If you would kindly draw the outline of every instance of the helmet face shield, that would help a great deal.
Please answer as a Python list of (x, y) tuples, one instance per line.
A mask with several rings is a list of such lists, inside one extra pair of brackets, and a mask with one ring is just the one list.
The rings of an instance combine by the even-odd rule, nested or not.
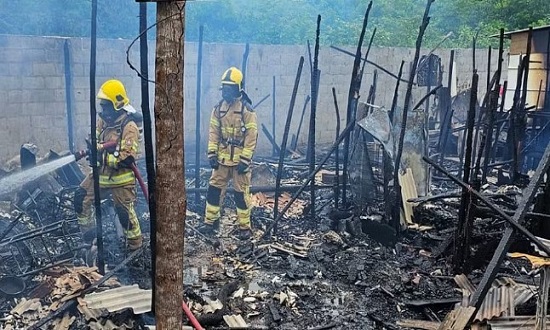
[(110, 100), (100, 99), (99, 104), (101, 108), (100, 117), (107, 122), (111, 122), (115, 120), (120, 114), (115, 108), (113, 103)]
[(234, 84), (222, 84), (222, 97), (226, 102), (230, 103), (234, 101), (241, 96), (241, 93), (238, 85)]

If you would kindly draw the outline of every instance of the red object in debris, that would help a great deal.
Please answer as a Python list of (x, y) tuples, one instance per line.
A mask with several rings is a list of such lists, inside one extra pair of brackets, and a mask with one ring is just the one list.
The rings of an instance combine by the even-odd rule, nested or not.
[(205, 330), (200, 324), (191, 311), (187, 305), (185, 301), (182, 300), (182, 306), (183, 310), (190, 321), (193, 327), (197, 330)]

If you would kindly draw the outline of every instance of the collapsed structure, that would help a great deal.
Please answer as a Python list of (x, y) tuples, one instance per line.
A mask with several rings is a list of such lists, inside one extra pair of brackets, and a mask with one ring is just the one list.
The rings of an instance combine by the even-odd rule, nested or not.
[[(549, 277), (549, 261), (543, 257), (550, 253), (547, 203), (550, 183), (545, 178), (550, 166), (548, 115), (549, 106), (550, 26), (505, 33), (501, 31), (495, 72), (490, 48), (487, 64), (476, 62), (476, 49), (472, 51), (471, 79), (466, 88), (456, 85), (456, 53), (451, 50), (449, 60), (420, 49), (424, 32), (428, 26), (430, 5), (428, 1), (410, 69), (404, 70), (404, 60), (396, 73), (370, 60), (372, 42), (376, 35), (366, 36), (371, 3), (366, 12), (356, 53), (333, 47), (334, 52), (348, 52), (354, 59), (350, 86), (333, 86), (331, 95), (337, 120), (334, 143), (327, 148), (316, 138), (321, 81), (332, 72), (321, 72), (319, 42), (323, 21), (318, 17), (316, 41), (310, 59), (309, 93), (305, 100), (295, 137), (290, 136), (292, 118), (305, 60), (301, 57), (293, 84), (285, 126), (278, 130), (274, 122), (282, 122), (273, 100), (271, 130), (263, 124), (264, 141), (273, 148), (272, 156), (255, 157), (252, 177), (254, 241), (243, 244), (233, 238), (236, 216), (228, 208), (221, 217), (222, 233), (215, 239), (205, 237), (194, 228), (201, 221), (208, 171), (201, 165), (200, 104), (201, 50), (198, 54), (195, 161), (187, 166), (187, 194), (198, 193), (189, 200), (186, 227), (185, 308), (205, 327), (298, 329), (399, 328), (433, 329), (504, 328), (546, 329)], [(151, 323), (151, 252), (147, 246), (130, 253), (117, 244), (121, 231), (108, 199), (102, 201), (105, 217), (113, 221), (104, 221), (106, 275), (94, 268), (95, 254), (78, 229), (72, 199), (87, 167), (71, 162), (52, 169), (36, 180), (13, 182), (13, 176), (6, 172), (0, 179), (3, 200), (0, 239), (0, 285), (3, 328), (38, 328), (44, 325), (63, 330), (77, 327), (142, 329)], [(390, 104), (379, 100), (378, 76), (389, 75), (396, 89)], [(139, 196), (138, 211), (144, 233), (149, 232), (147, 198)], [(300, 132), (309, 104), (308, 146), (300, 142)], [(375, 67), (367, 90), (361, 86), (368, 66)], [(339, 101), (336, 89), (348, 90), (345, 108)], [(250, 46), (246, 44), (242, 65), (245, 78)], [(20, 155), (22, 170), (28, 163), (28, 147)], [(505, 57), (504, 38), (511, 37), (509, 57)], [(40, 159), (31, 171), (39, 172), (48, 161)], [(274, 76), (271, 94), (256, 103), (255, 107), (276, 94)], [(486, 81), (481, 81), (478, 72), (486, 65)], [(69, 149), (74, 148), (73, 133), (69, 133)], [(48, 160), (65, 156), (50, 152)], [(68, 122), (67, 132), (74, 132), (74, 123)], [(140, 172), (149, 174), (142, 159)], [(227, 204), (235, 203), (229, 195)]]

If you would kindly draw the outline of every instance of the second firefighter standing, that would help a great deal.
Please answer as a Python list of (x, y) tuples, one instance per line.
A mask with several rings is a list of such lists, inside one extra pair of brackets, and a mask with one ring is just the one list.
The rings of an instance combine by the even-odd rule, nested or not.
[(251, 205), (250, 201), (251, 167), (252, 158), (256, 147), (258, 134), (256, 114), (253, 109), (248, 98), (242, 89), (243, 73), (235, 67), (231, 67), (224, 72), (221, 81), (222, 100), (214, 108), (210, 117), (208, 148), (208, 159), (213, 170), (209, 183), (206, 201), (204, 234), (212, 235), (219, 226), (223, 200), (229, 181), (232, 180), (235, 193), (235, 199), (239, 230), (239, 238), (245, 240), (251, 238)]

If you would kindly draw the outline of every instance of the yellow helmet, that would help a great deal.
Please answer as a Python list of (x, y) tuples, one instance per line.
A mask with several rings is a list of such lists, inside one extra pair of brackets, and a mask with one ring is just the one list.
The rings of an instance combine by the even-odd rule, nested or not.
[(230, 68), (226, 70), (222, 76), (221, 80), (222, 84), (228, 84), (237, 85), (239, 90), (243, 89), (242, 88), (243, 74), (240, 70), (235, 67), (230, 67)]
[(122, 109), (129, 113), (137, 113), (134, 107), (130, 105), (130, 101), (127, 95), (124, 85), (119, 80), (111, 79), (103, 83), (98, 92), (97, 97), (99, 99), (107, 100), (112, 102), (115, 110), (118, 111)]

